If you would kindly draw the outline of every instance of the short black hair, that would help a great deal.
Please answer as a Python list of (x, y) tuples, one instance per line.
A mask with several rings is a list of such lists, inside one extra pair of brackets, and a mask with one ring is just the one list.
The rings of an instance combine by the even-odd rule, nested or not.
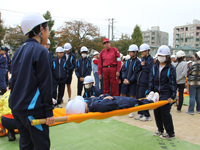
[[(44, 23), (33, 28), (34, 29), (30, 31), (28, 35), (29, 38), (31, 38), (37, 35), (39, 33), (40, 33), (40, 29), (41, 25), (45, 30), (47, 28), (48, 24), (46, 21), (45, 23)], [(35, 34), (36, 34), (36, 35), (35, 35)]]
[(197, 53), (194, 54), (198, 61), (199, 59), (200, 61), (199, 55), (198, 57)]
[(181, 57), (177, 58), (177, 60), (179, 63), (184, 60), (185, 57)]

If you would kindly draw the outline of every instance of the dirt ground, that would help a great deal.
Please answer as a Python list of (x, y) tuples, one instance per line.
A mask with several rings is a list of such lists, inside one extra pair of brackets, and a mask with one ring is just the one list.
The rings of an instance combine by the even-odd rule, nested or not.
[[(193, 115), (186, 114), (186, 109), (187, 111), (188, 106), (183, 106), (182, 108), (182, 112), (178, 113), (176, 110), (176, 107), (172, 106), (171, 113), (172, 114), (175, 131), (176, 138), (196, 144), (200, 145), (200, 138), (199, 134), (200, 128), (200, 114), (196, 113)], [(129, 118), (128, 115), (122, 116), (117, 116), (111, 117), (114, 119), (120, 121), (148, 130), (155, 132), (157, 129), (155, 122), (154, 115), (152, 110), (150, 110), (151, 118), (152, 116), (152, 121), (143, 122), (138, 120), (136, 120), (133, 118)], [(71, 86), (72, 88), (72, 99), (76, 96), (77, 92), (77, 79), (74, 72)], [(62, 105), (64, 108), (66, 105), (68, 100), (67, 87), (65, 90), (64, 99), (63, 97), (64, 102)], [(134, 115), (135, 117), (137, 114), (137, 112), (135, 112)]]

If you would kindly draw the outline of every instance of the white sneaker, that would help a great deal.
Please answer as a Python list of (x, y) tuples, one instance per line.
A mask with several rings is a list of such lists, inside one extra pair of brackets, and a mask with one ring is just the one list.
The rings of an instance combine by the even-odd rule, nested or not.
[(137, 114), (137, 116), (133, 119), (138, 120), (143, 116), (141, 114)]
[(128, 118), (133, 118), (134, 117), (134, 113), (133, 112), (128, 115), (130, 117)]
[(142, 116), (144, 117), (140, 118), (140, 121), (152, 121), (151, 116), (149, 117)]
[(149, 100), (153, 100), (152, 99), (154, 96), (154, 92), (152, 90), (146, 98)]
[(154, 101), (154, 103), (159, 101), (159, 94), (160, 93), (156, 92), (154, 93), (154, 97), (150, 100)]

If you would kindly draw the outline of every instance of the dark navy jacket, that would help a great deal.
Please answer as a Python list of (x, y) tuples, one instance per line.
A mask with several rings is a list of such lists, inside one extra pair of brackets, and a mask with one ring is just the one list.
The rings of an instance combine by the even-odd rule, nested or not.
[(53, 59), (54, 59), (53, 52), (49, 51), (48, 50), (50, 58)]
[[(76, 66), (76, 57), (75, 56), (71, 51), (66, 62), (68, 70), (67, 71), (68, 74), (72, 74)], [(66, 57), (65, 52), (62, 58), (66, 60)]]
[(159, 70), (159, 63), (155, 64), (157, 65), (154, 65), (151, 71), (149, 81), (149, 87), (145, 94), (147, 95), (150, 91), (158, 92), (160, 96), (160, 100), (166, 100), (170, 98), (175, 99), (176, 95), (177, 86), (176, 81), (176, 70), (174, 66), (172, 64), (169, 68), (169, 66), (165, 66), (162, 70), (160, 75)]
[(138, 73), (138, 77), (137, 84), (143, 86), (148, 86), (149, 84), (149, 74), (154, 64), (154, 59), (150, 56), (152, 55), (148, 54), (150, 55), (145, 58), (142, 58), (142, 62), (145, 61), (145, 65), (143, 67), (141, 64), (140, 72)]
[(0, 67), (3, 68), (7, 69), (8, 65), (7, 67), (7, 59), (6, 54), (1, 54), (0, 57)]
[(78, 59), (76, 66), (75, 72), (78, 79), (81, 77), (85, 77), (89, 75), (91, 75), (91, 69), (92, 71), (91, 66), (91, 62), (89, 58), (87, 58), (83, 59), (82, 57)]
[(67, 76), (67, 70), (66, 59), (65, 61), (62, 57), (59, 64), (59, 60), (58, 58), (54, 58), (52, 61), (52, 71), (53, 79), (57, 81), (65, 81)]
[(140, 69), (141, 65), (141, 62), (140, 61), (137, 57), (133, 59), (128, 59), (122, 69), (122, 78), (123, 80), (126, 79), (130, 82), (128, 83), (130, 83), (136, 82), (137, 78), (137, 75)]
[(52, 81), (51, 66), (50, 68), (51, 61), (47, 49), (42, 46), (35, 39), (29, 38), (25, 42), (16, 52), (13, 58), (12, 65), (11, 93), (9, 100), (9, 106), (11, 109), (13, 114), (21, 116), (30, 116), (45, 113), (46, 117), (50, 117), (53, 116), (52, 108), (52, 95), (51, 93)]
[(98, 97), (88, 98), (84, 98), (85, 101), (88, 105), (90, 113), (91, 112), (108, 112), (114, 110), (120, 109), (133, 107), (144, 104), (152, 103), (154, 101), (150, 101), (146, 99), (139, 100), (135, 98), (130, 97), (112, 96), (113, 98), (112, 100), (108, 99), (102, 99), (105, 97), (110, 95), (106, 95)]
[(93, 85), (91, 89), (85, 89), (85, 91), (83, 97), (86, 98), (84, 97), (89, 97), (93, 96), (98, 97), (101, 93), (101, 92), (98, 87), (94, 86)]
[(7, 61), (8, 71), (10, 71), (11, 60), (9, 55), (7, 54), (9, 53), (5, 53), (7, 58)]

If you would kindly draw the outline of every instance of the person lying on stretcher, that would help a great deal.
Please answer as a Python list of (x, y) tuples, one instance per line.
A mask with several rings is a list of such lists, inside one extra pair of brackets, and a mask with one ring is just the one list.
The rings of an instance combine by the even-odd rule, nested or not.
[[(139, 100), (135, 98), (130, 97), (112, 96), (107, 95), (107, 94), (102, 96), (102, 95), (98, 97), (93, 97), (82, 99), (84, 98), (80, 96), (76, 96), (74, 99), (74, 100), (69, 101), (67, 105), (66, 106), (66, 111), (65, 109), (66, 114), (75, 114), (91, 112), (108, 112), (114, 110), (120, 109), (133, 107), (145, 104), (154, 103), (158, 101), (159, 101), (159, 95), (157, 92), (155, 93), (152, 91), (147, 97), (147, 99), (143, 99)], [(167, 102), (172, 103), (172, 101), (170, 98)]]

